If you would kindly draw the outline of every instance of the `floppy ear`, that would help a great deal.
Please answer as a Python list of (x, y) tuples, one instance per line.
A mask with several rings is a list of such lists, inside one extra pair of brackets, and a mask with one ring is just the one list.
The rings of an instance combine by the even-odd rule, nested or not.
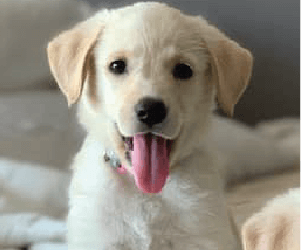
[[(253, 58), (251, 53), (247, 50), (241, 47), (235, 42), (230, 39), (219, 30), (211, 25), (205, 24), (202, 27), (202, 31), (204, 35), (204, 41), (208, 50), (209, 51), (212, 69), (212, 80), (216, 86), (217, 90), (217, 96), (218, 102), (222, 109), (227, 112), (228, 115), (232, 116), (234, 106), (238, 101), (248, 84), (251, 76), (253, 64)], [(202, 23), (205, 20), (201, 20)]]
[(89, 59), (89, 53), (95, 44), (100, 33), (104, 25), (98, 23), (94, 20), (89, 20), (79, 24), (72, 29), (64, 32), (55, 38), (48, 45), (47, 51), (50, 68), (62, 92), (66, 95), (69, 107), (77, 101), (81, 94), (83, 82), (85, 81), (89, 68), (88, 57)]

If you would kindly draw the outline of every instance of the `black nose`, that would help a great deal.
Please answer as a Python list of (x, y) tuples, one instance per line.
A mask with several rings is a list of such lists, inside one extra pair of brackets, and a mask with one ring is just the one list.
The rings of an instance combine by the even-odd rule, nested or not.
[(140, 100), (135, 106), (135, 110), (138, 120), (145, 124), (149, 126), (152, 126), (163, 122), (167, 115), (167, 109), (165, 105), (161, 99), (157, 99), (149, 97), (147, 97), (140, 99)]

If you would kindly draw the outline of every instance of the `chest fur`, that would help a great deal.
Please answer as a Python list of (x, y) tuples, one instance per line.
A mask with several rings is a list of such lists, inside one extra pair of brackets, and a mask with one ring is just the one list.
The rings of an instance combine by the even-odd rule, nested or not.
[(195, 161), (201, 163), (200, 159), (188, 159), (173, 170), (161, 194), (144, 194), (135, 187), (133, 177), (129, 174), (122, 175), (116, 173), (114, 169), (99, 165), (99, 161), (88, 157), (86, 162), (81, 161), (85, 166), (79, 166), (75, 172), (70, 189), (70, 209), (68, 219), (68, 235), (69, 249), (99, 249), (134, 250), (178, 250), (186, 249), (193, 250), (206, 249), (210, 250), (219, 249), (218, 238), (223, 238), (223, 232), (226, 225), (223, 200), (220, 192), (219, 181), (208, 159), (203, 157), (203, 169), (198, 166)]

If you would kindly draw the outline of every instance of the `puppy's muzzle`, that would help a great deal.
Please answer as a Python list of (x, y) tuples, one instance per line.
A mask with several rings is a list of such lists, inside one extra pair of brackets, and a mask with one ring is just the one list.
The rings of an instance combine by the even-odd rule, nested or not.
[(163, 122), (167, 116), (168, 112), (168, 109), (164, 103), (161, 99), (157, 99), (150, 97), (145, 97), (141, 99), (140, 99), (134, 108), (135, 110), (136, 116), (139, 121), (140, 122), (150, 127), (150, 128), (154, 125), (155, 125), (159, 124)]

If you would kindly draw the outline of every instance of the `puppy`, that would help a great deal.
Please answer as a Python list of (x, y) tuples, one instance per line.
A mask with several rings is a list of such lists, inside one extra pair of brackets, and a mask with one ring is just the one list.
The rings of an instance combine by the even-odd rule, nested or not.
[(249, 218), (242, 228), (242, 237), (245, 250), (300, 250), (300, 188), (290, 189), (288, 193), (279, 196), (268, 202), (268, 204), (258, 213)]
[(70, 189), (70, 209), (68, 217), (68, 246), (70, 250), (80, 249), (115, 250), (208, 250), (219, 249), (230, 250), (239, 249), (227, 215), (218, 163), (214, 150), (210, 149), (211, 120), (215, 96), (223, 109), (231, 116), (233, 108), (249, 82), (252, 69), (252, 55), (201, 17), (187, 15), (162, 3), (144, 2), (120, 9), (102, 10), (88, 20), (61, 34), (48, 44), (48, 53), (50, 68), (62, 91), (66, 95), (69, 106), (79, 101), (79, 120), (89, 133), (80, 151), (76, 156), (73, 163), (74, 174)]

